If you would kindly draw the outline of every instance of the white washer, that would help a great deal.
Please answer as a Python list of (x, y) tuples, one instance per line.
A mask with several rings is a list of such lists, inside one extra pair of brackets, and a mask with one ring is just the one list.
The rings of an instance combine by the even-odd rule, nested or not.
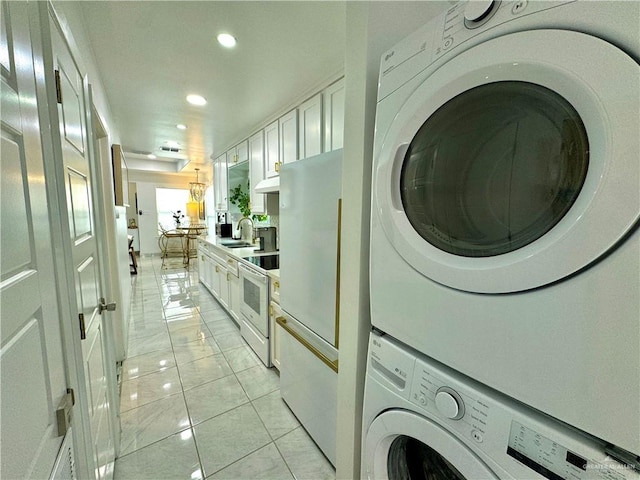
[(638, 28), (640, 2), (545, 2), (501, 0), (457, 4), (382, 56), (374, 146), (371, 233), (371, 312), (373, 325), (404, 343), (485, 384), (636, 455), (640, 453), (640, 140), (640, 80)]
[(363, 426), (362, 477), (373, 480), (466, 479), (605, 479), (609, 480), (638, 479), (637, 462), (611, 456), (604, 443), (514, 401), (404, 346), (389, 337), (371, 333), (367, 370)]

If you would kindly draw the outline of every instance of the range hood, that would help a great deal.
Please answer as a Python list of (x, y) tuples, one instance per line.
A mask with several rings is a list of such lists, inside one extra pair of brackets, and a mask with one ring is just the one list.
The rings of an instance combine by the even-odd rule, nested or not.
[(279, 193), (280, 181), (279, 176), (274, 177), (270, 178), (260, 181), (255, 187), (256, 193)]

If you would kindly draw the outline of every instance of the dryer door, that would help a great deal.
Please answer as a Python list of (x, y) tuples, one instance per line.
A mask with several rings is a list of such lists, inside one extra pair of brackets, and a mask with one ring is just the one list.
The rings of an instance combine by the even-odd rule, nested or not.
[(372, 480), (403, 480), (408, 478), (415, 480), (436, 478), (445, 480), (486, 479), (496, 479), (500, 478), (468, 448), (445, 430), (423, 417), (401, 410), (391, 410), (381, 414), (372, 423), (366, 435), (366, 454), (365, 465), (367, 477)]
[(427, 277), (455, 289), (483, 293), (506, 293), (532, 289), (554, 282), (587, 267), (623, 239), (638, 221), (640, 210), (639, 176), (640, 67), (630, 56), (607, 42), (582, 33), (554, 30), (517, 32), (482, 43), (451, 59), (426, 79), (405, 102), (385, 135), (374, 169), (374, 208), (390, 242), (407, 262)]

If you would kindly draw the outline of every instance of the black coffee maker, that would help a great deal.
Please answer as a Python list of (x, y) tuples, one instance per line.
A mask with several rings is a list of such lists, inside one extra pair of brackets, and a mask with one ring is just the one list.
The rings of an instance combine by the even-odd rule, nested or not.
[(227, 217), (227, 213), (217, 213), (217, 220), (215, 228), (216, 230), (216, 234), (218, 237), (227, 238), (232, 237), (232, 224), (228, 222)]

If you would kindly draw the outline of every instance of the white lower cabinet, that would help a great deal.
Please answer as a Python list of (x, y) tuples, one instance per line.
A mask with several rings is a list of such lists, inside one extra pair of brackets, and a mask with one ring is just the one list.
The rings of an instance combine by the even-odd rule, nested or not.
[[(281, 367), (280, 362), (280, 340), (282, 332), (282, 327), (276, 323), (276, 318), (282, 316), (282, 311), (280, 305), (274, 301), (271, 301), (269, 310), (270, 318), (270, 344), (271, 362), (279, 371)], [(274, 282), (272, 278), (270, 282)]]
[(199, 276), (200, 281), (230, 314), (236, 322), (240, 322), (240, 284), (238, 268), (238, 260), (232, 257), (227, 255), (220, 249), (212, 246), (205, 242), (200, 241), (198, 246)]
[(218, 286), (218, 299), (220, 303), (224, 308), (229, 309), (229, 297), (230, 299), (229, 291), (228, 272), (225, 265), (216, 261), (215, 270), (216, 275), (217, 279), (216, 285)]
[(212, 292), (213, 287), (212, 285), (213, 273), (212, 275), (213, 267), (213, 262), (210, 256), (209, 257), (207, 246), (203, 242), (199, 242), (198, 251), (198, 256), (199, 266), (198, 264), (200, 282)]
[(233, 318), (238, 322), (240, 318), (240, 281), (238, 276), (233, 274), (234, 273), (228, 272), (229, 284), (229, 311)]

